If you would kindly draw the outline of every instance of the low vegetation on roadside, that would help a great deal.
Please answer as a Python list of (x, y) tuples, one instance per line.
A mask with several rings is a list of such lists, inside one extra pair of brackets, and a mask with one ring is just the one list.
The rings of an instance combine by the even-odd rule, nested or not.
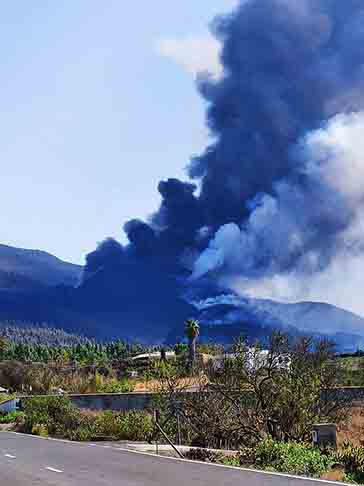
[(307, 444), (291, 442), (292, 443), (283, 443), (268, 439), (258, 444), (254, 447), (244, 448), (238, 453), (230, 455), (224, 455), (223, 453), (215, 452), (205, 453), (206, 450), (200, 449), (191, 449), (186, 455), (186, 457), (194, 460), (199, 460), (205, 462), (214, 462), (239, 467), (252, 468), (270, 471), (286, 473), (316, 478), (320, 478), (324, 473), (328, 471), (335, 462), (335, 456), (333, 452), (327, 451), (324, 452), (319, 449)]
[(24, 413), (20, 411), (12, 411), (7, 413), (5, 412), (1, 414), (0, 415), (0, 424), (15, 424), (21, 422), (24, 418)]
[(109, 411), (95, 412), (80, 410), (74, 406), (68, 398), (63, 396), (53, 396), (49, 397), (36, 397), (25, 400), (24, 405), (24, 420), (22, 426), (22, 430), (27, 433), (31, 433), (36, 435), (62, 437), (70, 440), (83, 441), (107, 439), (116, 440), (145, 441), (149, 439), (153, 429), (152, 417), (145, 412), (131, 411), (122, 413)]
[(340, 379), (341, 371), (333, 359), (333, 349), (330, 343), (301, 338), (291, 342), (286, 335), (274, 334), (266, 350), (257, 347), (251, 348), (243, 341), (236, 344), (232, 353), (216, 362), (201, 365), (195, 371), (194, 393), (186, 393), (190, 388), (189, 382), (181, 380), (185, 372), (179, 364), (162, 363), (154, 370), (159, 384), (158, 397), (158, 405), (163, 417), (168, 417), (169, 427), (175, 426), (174, 433), (176, 433), (176, 420), (178, 416), (180, 426), (187, 427), (192, 445), (212, 448), (238, 449), (242, 447), (252, 447), (268, 438), (281, 442), (310, 442), (313, 424), (328, 422), (339, 423), (346, 420), (351, 399), (335, 391)]
[[(153, 407), (159, 410), (160, 425), (172, 441), (193, 447), (185, 456), (191, 459), (312, 477), (350, 481), (364, 484), (364, 448), (347, 443), (337, 451), (313, 447), (311, 433), (314, 424), (328, 422), (348, 424), (352, 403), (347, 394), (337, 392), (338, 387), (353, 379), (358, 383), (363, 369), (361, 365), (362, 356), (339, 358), (330, 342), (303, 337), (293, 338), (281, 333), (273, 333), (263, 349), (259, 344), (253, 346), (242, 340), (227, 350), (213, 345), (198, 345), (199, 327), (197, 321), (187, 321), (186, 330), (189, 344), (178, 344), (168, 356), (164, 348), (150, 360), (148, 354), (134, 361), (130, 352), (138, 350), (121, 342), (98, 346), (94, 343), (86, 343), (63, 349), (56, 349), (3, 343), (2, 352), (5, 359), (0, 364), (0, 382), (12, 390), (42, 394), (58, 392), (49, 396), (36, 396), (24, 400), (24, 412), (3, 413), (0, 417), (0, 424), (14, 424), (17, 430), (42, 436), (54, 436), (79, 441), (101, 440), (164, 441), (150, 413), (140, 411), (118, 412), (108, 411), (96, 412), (77, 409), (67, 397), (70, 392), (122, 393), (130, 392), (146, 381), (155, 393)], [(40, 359), (36, 364), (30, 360), (33, 355)], [(226, 454), (225, 449), (239, 451)]]
[(275, 441), (269, 438), (253, 447), (243, 448), (237, 453), (227, 453), (205, 449), (191, 449), (184, 455), (187, 459), (205, 462), (215, 463), (238, 467), (250, 468), (270, 472), (277, 472), (314, 478), (322, 478), (343, 481), (356, 484), (364, 484), (364, 446), (355, 447), (347, 442), (338, 453), (330, 448), (320, 449), (309, 444), (293, 442), (285, 443)]

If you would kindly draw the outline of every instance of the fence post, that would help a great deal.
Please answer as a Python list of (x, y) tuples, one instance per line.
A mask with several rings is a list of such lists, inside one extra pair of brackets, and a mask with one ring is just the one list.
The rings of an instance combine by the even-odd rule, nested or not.
[(180, 419), (180, 415), (178, 411), (177, 413), (177, 439), (178, 445), (181, 445), (182, 441), (181, 438), (181, 434)]
[[(170, 439), (160, 425), (159, 421), (160, 419), (160, 412), (159, 410), (155, 410), (154, 414), (155, 420), (155, 424), (157, 428), (169, 444), (177, 454), (179, 457), (183, 459), (184, 457), (182, 453), (178, 450)], [(156, 449), (157, 447), (158, 441), (157, 443), (156, 441)]]
[[(154, 416), (155, 424), (157, 425), (159, 424), (160, 416), (160, 412), (157, 408), (155, 411), (154, 409)], [(159, 454), (158, 445), (158, 435), (156, 435), (156, 443), (155, 441), (156, 448), (156, 452), (157, 456)]]

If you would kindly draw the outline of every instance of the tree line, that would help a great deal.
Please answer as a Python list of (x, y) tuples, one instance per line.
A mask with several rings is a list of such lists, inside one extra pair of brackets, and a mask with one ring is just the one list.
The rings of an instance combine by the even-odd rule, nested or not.
[(136, 354), (151, 350), (139, 344), (133, 344), (120, 340), (110, 342), (105, 344), (88, 341), (74, 345), (62, 345), (62, 346), (42, 344), (32, 344), (12, 341), (0, 335), (0, 361), (13, 361), (46, 363), (51, 362), (66, 363), (75, 363), (79, 365), (100, 365), (114, 361), (119, 361), (124, 360)]

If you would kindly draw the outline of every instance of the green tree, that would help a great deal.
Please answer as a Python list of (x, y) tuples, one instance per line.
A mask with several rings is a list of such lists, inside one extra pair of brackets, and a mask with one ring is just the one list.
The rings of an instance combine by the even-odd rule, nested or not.
[(199, 322), (196, 320), (192, 319), (188, 319), (185, 324), (185, 333), (189, 343), (189, 366), (192, 368), (194, 364), (196, 355), (196, 344), (198, 336), (199, 336), (200, 330)]
[(0, 359), (3, 359), (8, 349), (8, 344), (9, 344), (7, 340), (2, 336), (0, 336)]
[(265, 350), (257, 344), (253, 348), (243, 341), (239, 341), (230, 353), (223, 356), (217, 356), (209, 362), (201, 366), (199, 375), (194, 377), (195, 393), (186, 393), (173, 374), (159, 379), (166, 410), (173, 410), (178, 406), (179, 415), (188, 426), (194, 437), (194, 445), (213, 448), (237, 449), (243, 446), (252, 447), (269, 437), (279, 442), (310, 442), (313, 423), (333, 422), (338, 424), (346, 420), (351, 402), (349, 398), (338, 392), (336, 388), (341, 381), (341, 368), (332, 345), (328, 342), (303, 337), (291, 339), (286, 335), (274, 332)]
[(312, 424), (320, 422), (332, 422), (339, 423), (345, 419), (351, 400), (334, 391), (340, 382), (341, 370), (334, 353), (334, 346), (330, 342), (317, 340), (311, 337), (301, 337), (290, 341), (287, 335), (274, 332), (266, 350), (240, 343), (235, 349), (234, 358), (225, 360), (217, 370), (212, 370), (210, 377), (210, 388), (218, 395), (231, 403), (231, 412), (236, 428), (240, 428), (240, 433), (247, 438), (255, 437), (257, 441), (269, 436), (278, 441), (311, 441)]

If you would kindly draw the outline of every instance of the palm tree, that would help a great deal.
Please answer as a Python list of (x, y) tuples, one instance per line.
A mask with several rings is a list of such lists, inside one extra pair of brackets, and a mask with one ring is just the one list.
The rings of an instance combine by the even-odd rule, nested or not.
[(185, 333), (188, 339), (189, 343), (189, 364), (192, 369), (193, 366), (195, 361), (196, 351), (196, 342), (200, 332), (200, 328), (199, 323), (197, 320), (192, 319), (188, 319), (185, 324)]

